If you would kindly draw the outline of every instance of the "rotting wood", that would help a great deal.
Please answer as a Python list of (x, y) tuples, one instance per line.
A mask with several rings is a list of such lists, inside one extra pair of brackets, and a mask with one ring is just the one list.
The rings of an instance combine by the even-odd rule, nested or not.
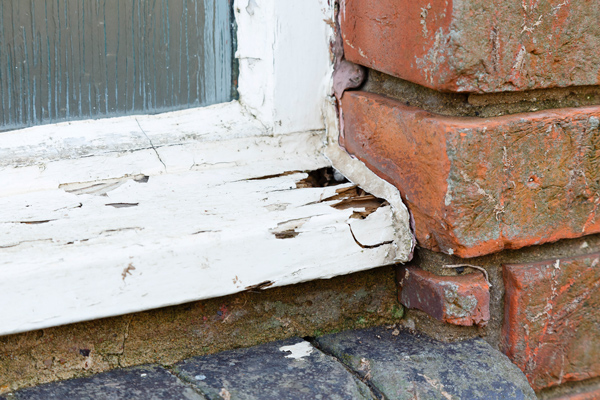
[[(390, 205), (394, 241), (393, 245), (396, 249), (395, 261), (404, 263), (409, 261), (413, 258), (416, 241), (410, 215), (397, 188), (374, 173), (361, 161), (349, 155), (339, 144), (339, 138), (344, 135), (344, 127), (340, 125), (339, 115), (335, 99), (331, 98), (323, 106), (323, 114), (327, 122), (327, 138), (328, 144), (325, 150), (326, 157), (331, 161), (335, 168), (352, 182), (359, 183), (361, 187), (373, 195), (386, 200)], [(333, 32), (330, 32), (330, 38), (333, 39)]]
[(340, 202), (330, 205), (337, 209), (347, 209), (351, 208), (355, 209), (360, 208), (364, 208), (364, 210), (355, 210), (351, 216), (351, 218), (360, 219), (364, 219), (381, 207), (388, 206), (389, 204), (386, 200), (378, 198), (372, 195), (367, 193), (362, 189), (356, 185), (343, 188), (336, 190), (336, 195), (330, 197), (322, 200), (323, 202), (338, 200)]

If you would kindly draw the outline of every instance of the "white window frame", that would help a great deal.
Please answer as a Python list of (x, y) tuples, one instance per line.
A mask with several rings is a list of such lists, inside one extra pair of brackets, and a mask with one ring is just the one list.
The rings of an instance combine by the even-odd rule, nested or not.
[[(267, 0), (236, 0), (233, 7), (237, 25), (237, 58), (239, 62), (239, 101), (151, 116), (145, 115), (61, 123), (0, 133), (0, 205), (5, 211), (0, 221), (0, 335), (118, 315), (234, 293), (253, 287), (278, 286), (344, 274), (410, 259), (413, 242), (407, 212), (396, 189), (379, 178), (337, 146), (337, 116), (331, 92), (332, 61), (330, 51), (334, 5), (328, 0), (293, 1)], [(350, 218), (361, 206), (336, 210), (327, 199), (353, 183), (333, 187), (296, 189), (296, 183), (308, 176), (305, 172), (332, 165), (360, 187), (390, 202), (363, 220)], [(194, 233), (191, 226), (199, 209), (206, 211), (206, 228)], [(136, 198), (159, 198), (151, 209), (132, 207)], [(276, 238), (277, 230), (296, 232), (289, 239)], [(106, 196), (90, 195), (92, 185), (106, 191)], [(99, 236), (97, 224), (115, 225)], [(148, 176), (148, 185), (139, 182)]]

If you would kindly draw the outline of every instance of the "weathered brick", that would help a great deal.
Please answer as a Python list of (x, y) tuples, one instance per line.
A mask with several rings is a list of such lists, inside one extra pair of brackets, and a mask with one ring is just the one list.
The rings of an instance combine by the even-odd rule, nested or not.
[(537, 390), (570, 381), (578, 381), (600, 376), (600, 253), (595, 253), (590, 255), (532, 263), (504, 265), (505, 297), (505, 316), (502, 331), (502, 349), (507, 355), (526, 375), (533, 388)]
[(356, 91), (346, 92), (342, 100), (343, 135), (339, 141), (349, 152), (359, 158), (380, 176), (395, 185), (400, 191), (415, 220), (417, 240), (422, 247), (464, 257), (473, 257), (507, 249), (512, 249), (600, 232), (600, 218), (596, 215), (600, 201), (600, 106), (551, 110), (489, 118), (441, 116), (405, 105), (398, 101), (371, 93)]
[(600, 64), (597, 57), (600, 52), (600, 0), (551, 0), (534, 2), (517, 0), (490, 1), (486, 0), (430, 0), (424, 1), (402, 0), (343, 0), (341, 4), (340, 20), (346, 58), (351, 61), (437, 90), (468, 92), (494, 92), (570, 86), (600, 84)]
[(489, 286), (482, 273), (473, 273), (456, 276), (439, 276), (418, 268), (406, 267), (400, 273), (400, 281), (399, 300), (405, 307), (418, 309), (441, 321), (456, 325), (470, 326), (474, 325), (485, 326), (489, 320)]

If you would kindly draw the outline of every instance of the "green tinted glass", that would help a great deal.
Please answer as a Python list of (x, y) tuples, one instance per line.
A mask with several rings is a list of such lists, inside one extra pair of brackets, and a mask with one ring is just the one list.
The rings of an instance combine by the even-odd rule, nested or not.
[(231, 0), (0, 0), (0, 131), (59, 121), (121, 115), (158, 112), (224, 102), (232, 99), (232, 51)]

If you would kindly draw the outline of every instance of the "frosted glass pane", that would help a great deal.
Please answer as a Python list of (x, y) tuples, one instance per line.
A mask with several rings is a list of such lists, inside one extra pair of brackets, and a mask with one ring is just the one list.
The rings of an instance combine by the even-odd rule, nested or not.
[(0, 0), (0, 130), (4, 130), (59, 121), (143, 113), (152, 113), (224, 102), (232, 99), (232, 69), (231, 0)]

